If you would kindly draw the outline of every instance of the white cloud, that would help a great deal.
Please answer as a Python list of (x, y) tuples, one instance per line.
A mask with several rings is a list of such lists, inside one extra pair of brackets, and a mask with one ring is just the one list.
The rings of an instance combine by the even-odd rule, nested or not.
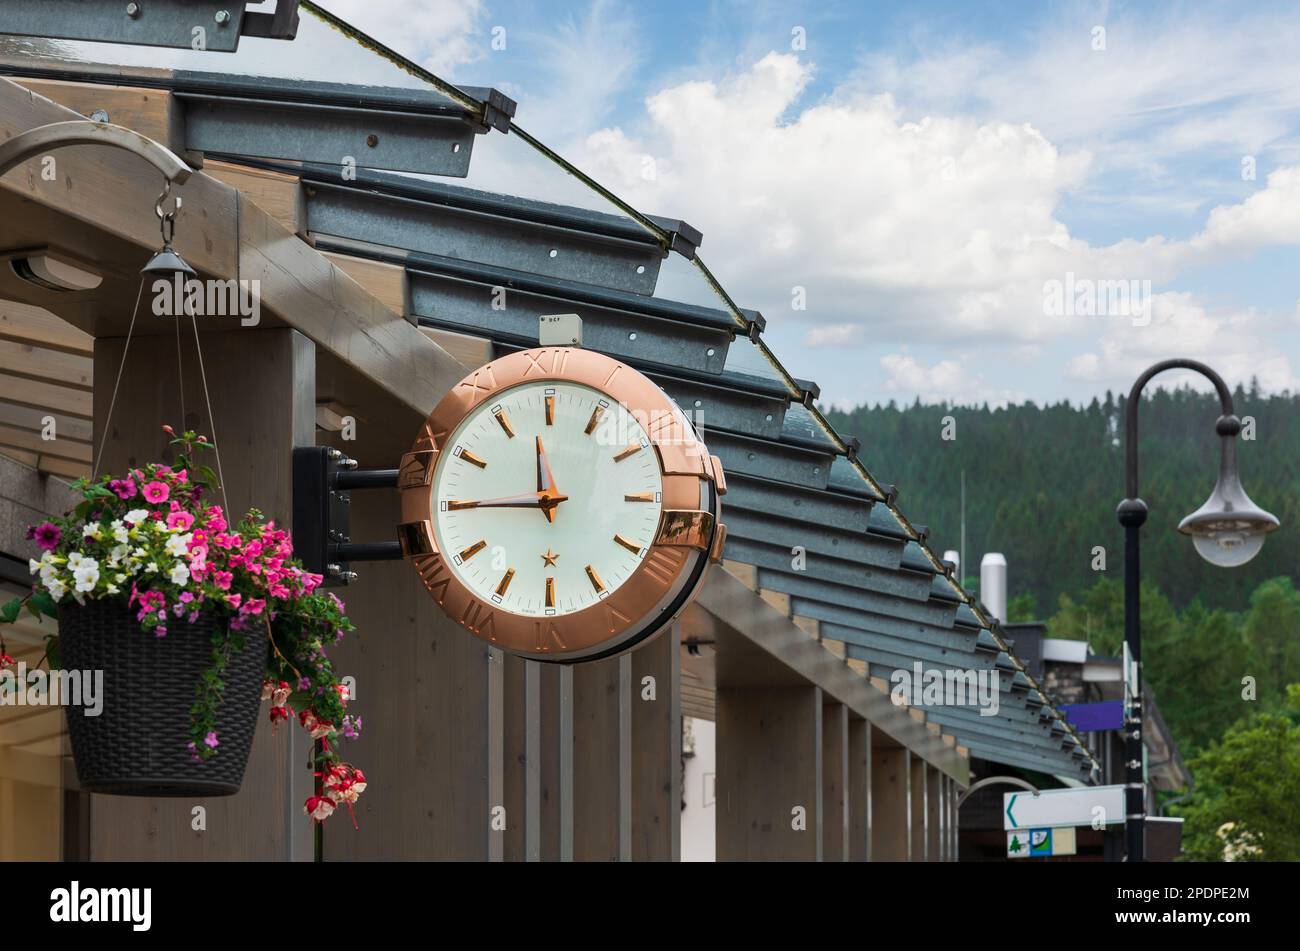
[(489, 46), (482, 29), (485, 10), (482, 0), (420, 0), (414, 3), (409, 0), (331, 0), (327, 7), (331, 12), (442, 78), (450, 78), (456, 68), (479, 59)]
[(987, 385), (981, 372), (977, 372), (967, 365), (967, 361), (942, 360), (927, 366), (908, 353), (890, 353), (879, 359), (886, 376), (879, 390), (886, 394), (916, 395), (922, 402), (987, 403), (996, 406), (1023, 401), (1026, 397), (1022, 391)]
[[(1108, 321), (1093, 348), (1067, 361), (1066, 376), (1071, 379), (1096, 384), (1128, 384), (1153, 362), (1176, 355), (1206, 361), (1231, 383), (1257, 378), (1265, 391), (1296, 390), (1298, 382), (1289, 358), (1278, 350), (1271, 322), (1252, 310), (1213, 314), (1198, 299), (1189, 293), (1169, 292), (1153, 296), (1150, 325), (1139, 326), (1130, 321)], [(1208, 384), (1197, 374), (1178, 375), (1172, 371), (1160, 378), (1161, 385), (1180, 385), (1185, 382), (1202, 389)]]

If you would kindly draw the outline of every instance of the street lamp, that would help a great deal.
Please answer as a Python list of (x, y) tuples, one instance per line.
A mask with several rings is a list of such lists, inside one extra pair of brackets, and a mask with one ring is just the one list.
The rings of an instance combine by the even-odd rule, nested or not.
[(1261, 550), (1265, 534), (1279, 528), (1278, 518), (1254, 505), (1240, 484), (1235, 441), (1242, 424), (1235, 414), (1230, 391), (1221, 377), (1207, 365), (1188, 359), (1170, 359), (1151, 366), (1135, 382), (1127, 399), (1125, 432), (1126, 496), (1117, 509), (1118, 520), (1125, 529), (1125, 567), (1124, 590), (1125, 641), (1137, 673), (1125, 735), (1126, 770), (1126, 837), (1128, 861), (1144, 860), (1145, 789), (1143, 768), (1141, 679), (1139, 530), (1147, 518), (1147, 506), (1139, 496), (1137, 455), (1138, 413), (1142, 390), (1150, 379), (1168, 369), (1186, 369), (1200, 373), (1213, 383), (1221, 402), (1221, 414), (1214, 427), (1222, 442), (1218, 482), (1206, 503), (1179, 523), (1178, 531), (1192, 536), (1196, 552), (1216, 567), (1234, 567), (1250, 561)]

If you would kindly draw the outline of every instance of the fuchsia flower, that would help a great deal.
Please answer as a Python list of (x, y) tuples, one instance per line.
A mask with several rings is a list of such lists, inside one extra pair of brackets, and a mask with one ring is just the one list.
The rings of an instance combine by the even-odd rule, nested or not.
[(61, 528), (49, 522), (45, 522), (35, 528), (32, 536), (38, 546), (44, 550), (51, 551), (57, 547), (62, 535)]
[(320, 822), (332, 815), (335, 808), (334, 803), (326, 797), (312, 796), (307, 799), (304, 808), (304, 813), (310, 816), (312, 820)]
[(229, 590), (233, 580), (233, 573), (228, 571), (221, 571), (219, 570), (213, 573), (213, 582), (220, 590)]
[(166, 523), (168, 528), (184, 532), (189, 530), (194, 522), (194, 517), (189, 513), (182, 510), (172, 512), (167, 516)]
[(144, 486), (142, 492), (146, 500), (152, 504), (159, 504), (168, 500), (169, 496), (169, 490), (166, 484), (159, 481), (153, 481)]
[(204, 740), (205, 745), (212, 749), (218, 747), (219, 743), (216, 731), (210, 731), (206, 736)]

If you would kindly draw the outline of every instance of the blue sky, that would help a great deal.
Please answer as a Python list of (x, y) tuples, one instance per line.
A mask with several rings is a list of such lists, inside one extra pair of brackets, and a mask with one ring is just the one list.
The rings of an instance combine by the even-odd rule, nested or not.
[[(648, 213), (684, 218), (704, 232), (703, 256), (737, 301), (768, 316), (768, 341), (795, 375), (819, 380), (826, 400), (842, 404), (889, 400), (1085, 400), (1108, 389), (1121, 390), (1151, 361), (1177, 355), (1205, 358), (1234, 382), (1256, 375), (1267, 390), (1300, 389), (1300, 11), (1291, 3), (908, 2), (904, 3), (613, 2), (538, 3), (483, 0), (325, 0), (326, 7), (458, 84), (493, 85), (519, 100), (518, 122)], [(267, 63), (282, 74), (381, 82), (410, 81), (307, 24), (293, 46), (248, 40), (239, 60)], [(517, 138), (490, 136), (477, 142), (472, 184), (589, 206), (595, 199), (533, 157)], [(1052, 313), (1049, 289), (1120, 282), (1133, 296), (1086, 313)], [(706, 300), (702, 283), (687, 269), (668, 265), (660, 293)]]

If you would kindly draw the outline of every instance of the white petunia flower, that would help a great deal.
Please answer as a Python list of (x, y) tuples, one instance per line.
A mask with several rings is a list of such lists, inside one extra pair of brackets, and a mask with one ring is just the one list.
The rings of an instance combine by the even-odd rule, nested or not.
[(75, 570), (85, 557), (79, 552), (74, 551), (68, 555), (67, 562), (67, 567), (71, 570)]
[(145, 565), (145, 572), (150, 574), (157, 573), (159, 569), (156, 563), (151, 561)]
[(101, 536), (101, 526), (97, 523), (89, 523), (83, 527), (83, 538), (86, 539), (100, 540)]
[(37, 574), (41, 572), (44, 566), (42, 562), (35, 559), (29, 559), (29, 574)]
[(120, 543), (126, 543), (129, 537), (128, 530), (122, 520), (118, 519), (113, 521), (111, 525), (114, 539)]
[(171, 569), (170, 578), (171, 582), (176, 585), (182, 586), (189, 582), (190, 574), (190, 570), (183, 562), (176, 562)]
[(125, 559), (129, 552), (129, 546), (126, 544), (119, 544), (110, 550), (110, 565), (116, 567), (118, 563)]
[(135, 509), (128, 512), (124, 517), (124, 521), (137, 525), (143, 524), (148, 519), (149, 515), (148, 510), (142, 509)]
[(177, 557), (184, 555), (187, 552), (189, 543), (193, 537), (192, 533), (186, 533), (182, 535), (173, 535), (167, 541), (165, 546), (167, 553)]
[(99, 578), (99, 570), (98, 563), (93, 559), (87, 558), (82, 561), (74, 572), (75, 590), (79, 592), (87, 592), (93, 590)]
[(65, 584), (57, 578), (50, 578), (44, 582), (46, 588), (53, 599), (57, 602), (66, 594), (67, 589)]

